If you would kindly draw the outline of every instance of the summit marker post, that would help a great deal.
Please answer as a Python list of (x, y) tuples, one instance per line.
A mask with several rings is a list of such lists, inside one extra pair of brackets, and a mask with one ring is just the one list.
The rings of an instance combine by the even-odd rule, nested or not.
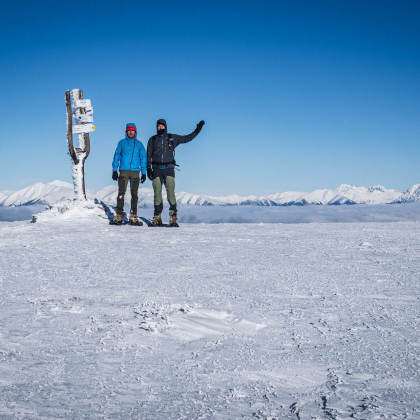
[[(75, 200), (80, 201), (86, 201), (85, 183), (84, 176), (84, 164), (90, 152), (90, 141), (89, 132), (91, 132), (96, 128), (93, 124), (93, 110), (90, 99), (83, 99), (83, 92), (79, 89), (65, 91), (65, 97), (67, 116), (67, 140), (69, 153), (72, 163), (72, 174), (75, 196)], [(77, 134), (78, 140), (78, 147), (75, 148), (73, 144), (73, 134)], [(72, 122), (74, 117), (75, 124)]]

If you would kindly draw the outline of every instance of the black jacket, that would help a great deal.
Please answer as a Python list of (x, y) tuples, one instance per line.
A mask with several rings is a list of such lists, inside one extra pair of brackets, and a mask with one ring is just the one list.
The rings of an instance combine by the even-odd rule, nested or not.
[[(198, 134), (194, 131), (190, 134), (184, 136), (173, 134), (168, 134), (166, 128), (164, 133), (153, 136), (149, 139), (147, 147), (147, 168), (151, 168), (153, 164), (155, 166), (174, 168), (175, 166), (175, 148), (180, 144), (187, 143), (194, 139)], [(157, 125), (161, 124), (166, 127), (166, 120), (158, 120)]]

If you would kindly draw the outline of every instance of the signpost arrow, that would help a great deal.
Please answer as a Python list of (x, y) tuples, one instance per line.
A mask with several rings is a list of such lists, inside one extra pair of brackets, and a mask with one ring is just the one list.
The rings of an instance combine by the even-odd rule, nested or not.
[(92, 132), (97, 128), (91, 124), (83, 124), (81, 125), (73, 125), (72, 129), (72, 133), (74, 134), (87, 133)]

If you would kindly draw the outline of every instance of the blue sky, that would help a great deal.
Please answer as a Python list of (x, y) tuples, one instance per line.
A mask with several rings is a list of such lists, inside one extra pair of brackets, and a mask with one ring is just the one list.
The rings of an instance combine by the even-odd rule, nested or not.
[(192, 143), (178, 147), (176, 157), (182, 171), (177, 173), (177, 190), (215, 195), (237, 193), (241, 195), (334, 188), (343, 183), (368, 186), (378, 184), (402, 190), (420, 182), (419, 158), (420, 152), (420, 28), (420, 1), (299, 1), (189, 2), (97, 1), (87, 2), (60, 2), (40, 1), (4, 2), (0, 19), (0, 81), (2, 95), (0, 101), (0, 190), (22, 188), (38, 181), (47, 182), (57, 179), (71, 182), (70, 158), (67, 154), (64, 91), (79, 87), (92, 100), (96, 130), (91, 136), (91, 154), (85, 166), (87, 188), (97, 189), (112, 184), (111, 165), (114, 151), (128, 121), (138, 125), (138, 137), (146, 146), (148, 138), (155, 133), (156, 119), (166, 118), (170, 133), (189, 134), (202, 118), (206, 121), (203, 131)]

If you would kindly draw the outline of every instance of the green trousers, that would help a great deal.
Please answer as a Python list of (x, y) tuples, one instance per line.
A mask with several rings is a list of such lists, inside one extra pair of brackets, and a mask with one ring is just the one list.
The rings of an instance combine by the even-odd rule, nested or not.
[(167, 199), (170, 205), (169, 212), (170, 216), (177, 212), (177, 206), (175, 192), (175, 178), (174, 169), (170, 168), (166, 169), (155, 168), (154, 166), (153, 171), (153, 179), (152, 183), (154, 192), (154, 216), (160, 216), (163, 210), (162, 190), (162, 186), (165, 185), (167, 193)]

